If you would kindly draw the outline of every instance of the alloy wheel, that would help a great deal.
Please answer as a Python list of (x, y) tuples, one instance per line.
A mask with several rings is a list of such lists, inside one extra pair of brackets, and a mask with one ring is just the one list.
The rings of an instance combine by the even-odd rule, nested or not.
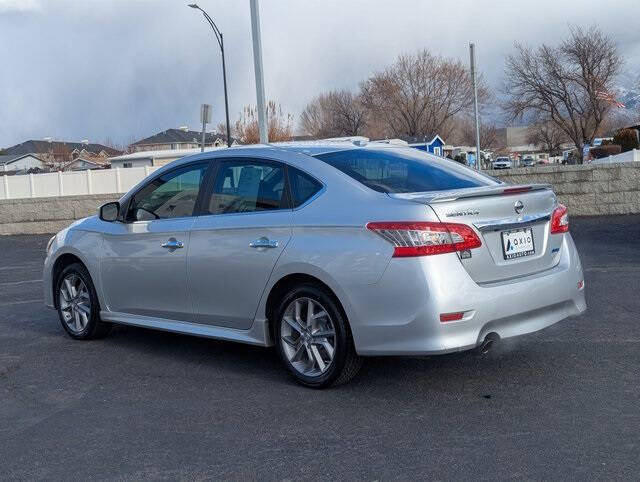
[(328, 313), (321, 304), (310, 298), (302, 297), (294, 300), (287, 306), (281, 321), (281, 338), (283, 350), (287, 358), (296, 371), (303, 375), (313, 377), (318, 376), (326, 372), (332, 364), (336, 348), (336, 334), (334, 325)]
[(80, 276), (74, 273), (69, 273), (63, 280), (60, 285), (59, 296), (59, 304), (63, 319), (69, 329), (74, 333), (79, 334), (85, 329), (89, 321), (91, 314), (91, 302), (88, 288)]

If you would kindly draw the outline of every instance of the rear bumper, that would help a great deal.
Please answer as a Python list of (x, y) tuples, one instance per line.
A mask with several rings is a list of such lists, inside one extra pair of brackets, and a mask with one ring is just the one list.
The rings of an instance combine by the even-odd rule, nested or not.
[[(480, 345), (488, 333), (495, 333), (504, 339), (537, 331), (586, 310), (584, 287), (578, 289), (578, 282), (584, 279), (578, 255), (570, 235), (565, 234), (560, 261), (554, 268), (513, 281), (479, 285), (472, 280), (460, 262), (455, 253), (421, 258), (393, 259), (379, 283), (364, 290), (350, 290), (352, 312), (350, 319), (357, 352), (362, 355), (421, 355), (445, 353), (470, 349)], [(440, 313), (466, 312), (461, 321), (440, 322)]]

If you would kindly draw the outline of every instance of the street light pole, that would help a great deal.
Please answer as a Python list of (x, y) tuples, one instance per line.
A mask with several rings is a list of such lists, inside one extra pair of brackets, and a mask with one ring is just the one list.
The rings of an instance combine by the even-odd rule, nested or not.
[(251, 25), (252, 29), (254, 64), (256, 83), (257, 107), (260, 143), (264, 144), (268, 143), (268, 121), (267, 117), (263, 70), (262, 55), (261, 36), (259, 14), (259, 4), (258, 0), (250, 0)]
[(228, 98), (227, 91), (226, 66), (225, 62), (224, 45), (223, 36), (220, 32), (220, 44), (222, 57), (223, 73), (224, 96), (225, 102), (226, 129), (227, 137), (227, 146), (231, 147), (230, 123), (229, 116)]
[(190, 4), (187, 6), (201, 11), (213, 30), (214, 31), (214, 35), (220, 47), (222, 59), (223, 77), (224, 90), (225, 106), (226, 124), (227, 144), (231, 148), (230, 122), (229, 119), (228, 96), (227, 92), (226, 69), (223, 35), (220, 31), (215, 23), (205, 11), (196, 4)]
[(475, 47), (474, 43), (469, 43), (470, 53), (470, 68), (473, 86), (474, 102), (475, 125), (476, 139), (476, 162), (475, 169), (481, 169), (480, 142), (479, 113), (478, 115), (477, 83), (476, 67), (475, 56)]

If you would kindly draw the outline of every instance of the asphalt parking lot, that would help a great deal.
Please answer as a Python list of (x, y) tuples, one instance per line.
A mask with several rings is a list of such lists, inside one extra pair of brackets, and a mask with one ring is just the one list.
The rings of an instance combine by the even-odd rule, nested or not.
[(585, 267), (588, 312), (544, 330), (503, 344), (487, 356), (467, 353), (428, 358), (370, 358), (352, 384), (323, 392), (299, 387), (287, 376), (273, 350), (126, 327), (116, 327), (108, 338), (89, 342), (73, 341), (64, 334), (55, 313), (42, 305), (41, 268), (47, 236), (0, 236), (0, 478), (5, 479), (311, 479), (536, 479), (637, 479), (640, 470), (640, 216), (572, 218), (572, 231)]

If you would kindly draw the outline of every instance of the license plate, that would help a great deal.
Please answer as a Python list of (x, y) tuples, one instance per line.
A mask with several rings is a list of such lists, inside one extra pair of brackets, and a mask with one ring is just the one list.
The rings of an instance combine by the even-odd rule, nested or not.
[(518, 229), (500, 232), (501, 234), (504, 260), (519, 258), (535, 254), (535, 250), (533, 236), (531, 228), (521, 228), (523, 229)]

